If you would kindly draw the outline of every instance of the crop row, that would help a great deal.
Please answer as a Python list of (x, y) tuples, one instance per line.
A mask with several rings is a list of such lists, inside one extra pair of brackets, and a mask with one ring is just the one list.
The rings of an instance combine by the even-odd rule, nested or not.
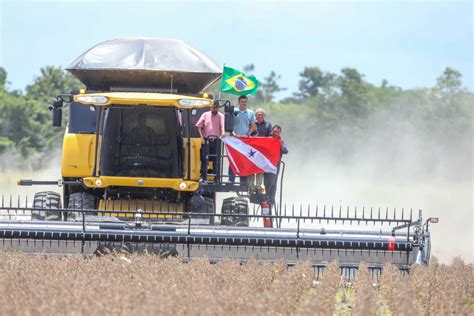
[(350, 282), (341, 278), (339, 268), (336, 262), (331, 263), (325, 270), (321, 278), (317, 278), (311, 265), (307, 262), (301, 263), (289, 270), (284, 262), (270, 263), (253, 260), (243, 265), (230, 260), (211, 265), (207, 259), (196, 259), (186, 263), (178, 258), (161, 259), (152, 255), (135, 255), (129, 256), (118, 254), (92, 258), (72, 257), (27, 256), (22, 254), (0, 253), (0, 315), (46, 314), (50, 315), (79, 314), (120, 314), (235, 315), (322, 315), (345, 314), (359, 315), (408, 314), (413, 315), (434, 314), (469, 314), (474, 312), (474, 288), (473, 265), (456, 258), (451, 265), (440, 264), (434, 260), (430, 267), (414, 267), (408, 275), (402, 276), (396, 267), (386, 265), (379, 281), (372, 279), (365, 266), (361, 266), (356, 278)]

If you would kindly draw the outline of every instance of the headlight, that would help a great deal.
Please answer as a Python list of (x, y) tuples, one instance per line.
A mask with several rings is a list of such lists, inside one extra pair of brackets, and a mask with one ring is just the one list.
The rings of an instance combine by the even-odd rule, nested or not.
[(107, 104), (109, 101), (110, 100), (106, 97), (102, 96), (93, 96), (81, 95), (77, 95), (73, 98), (78, 102), (88, 104)]
[(179, 105), (185, 107), (204, 106), (208, 106), (211, 104), (211, 100), (203, 100), (195, 99), (197, 100), (191, 99), (183, 99), (179, 100)]

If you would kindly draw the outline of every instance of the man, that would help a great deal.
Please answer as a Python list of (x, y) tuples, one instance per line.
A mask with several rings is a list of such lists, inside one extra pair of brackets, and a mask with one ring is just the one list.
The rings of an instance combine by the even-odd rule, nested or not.
[[(219, 148), (219, 143), (218, 138), (225, 136), (224, 123), (224, 115), (218, 111), (217, 106), (211, 102), (210, 111), (203, 113), (196, 124), (202, 143), (200, 152), (201, 162), (201, 176), (200, 183), (207, 183), (207, 172), (209, 155), (217, 155)], [(212, 156), (211, 160), (213, 163), (213, 170), (218, 171), (218, 162), (216, 156)]]
[[(270, 137), (272, 133), (272, 127), (271, 123), (265, 120), (266, 114), (264, 108), (259, 108), (255, 111), (256, 119), (256, 130), (252, 134), (252, 136), (257, 137)], [(263, 182), (263, 178), (264, 178), (263, 174), (257, 174), (249, 176), (249, 185), (256, 188), (256, 190), (261, 190)]]
[[(255, 116), (253, 112), (247, 108), (248, 104), (248, 97), (243, 95), (238, 98), (239, 105), (239, 109), (235, 109), (234, 114), (235, 115), (233, 133), (232, 131), (231, 135), (237, 137), (248, 137), (254, 132), (256, 128), (255, 123)], [(229, 168), (229, 180), (230, 184), (235, 182), (235, 176), (230, 167)], [(247, 177), (240, 177), (241, 183), (246, 185)]]
[(266, 114), (264, 109), (263, 108), (259, 108), (255, 111), (256, 119), (256, 129), (253, 133), (252, 136), (261, 137), (270, 137), (272, 133), (272, 127), (271, 123), (265, 120)]
[[(275, 204), (275, 199), (279, 169), (279, 165), (281, 160), (281, 156), (277, 166), (277, 174), (267, 173), (264, 174), (264, 182), (266, 193), (268, 200), (273, 207)], [(288, 154), (288, 150), (287, 146), (281, 137), (281, 127), (278, 125), (274, 125), (272, 129), (272, 137), (280, 139), (281, 155), (286, 154)]]

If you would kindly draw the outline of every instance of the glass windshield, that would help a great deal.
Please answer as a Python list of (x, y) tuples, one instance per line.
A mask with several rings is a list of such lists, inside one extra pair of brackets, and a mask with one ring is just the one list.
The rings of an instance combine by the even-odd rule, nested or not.
[(144, 177), (163, 178), (180, 178), (182, 174), (180, 147), (181, 140), (179, 124), (177, 118), (176, 109), (172, 107), (134, 106), (114, 106), (106, 109), (103, 128), (103, 134), (100, 167), (100, 175), (107, 176)]
[(92, 105), (77, 103), (74, 102), (69, 105), (69, 123), (68, 127), (69, 133), (88, 134), (95, 134), (97, 129), (96, 130), (96, 125), (97, 119), (100, 113), (100, 107), (96, 107)]

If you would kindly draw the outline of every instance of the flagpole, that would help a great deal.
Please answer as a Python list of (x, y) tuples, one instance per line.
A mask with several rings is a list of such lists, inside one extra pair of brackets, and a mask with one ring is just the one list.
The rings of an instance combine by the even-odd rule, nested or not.
[[(221, 98), (221, 88), (219, 88), (218, 100), (222, 99)], [(223, 65), (223, 70), (225, 66), (225, 62)], [(221, 77), (221, 82), (222, 80), (222, 75)], [(221, 85), (222, 87), (222, 82)]]

